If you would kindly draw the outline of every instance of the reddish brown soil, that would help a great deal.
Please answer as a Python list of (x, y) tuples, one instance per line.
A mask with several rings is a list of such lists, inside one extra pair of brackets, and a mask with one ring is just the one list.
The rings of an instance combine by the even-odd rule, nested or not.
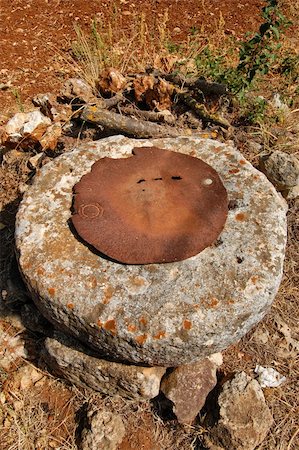
[[(124, 29), (129, 26), (131, 20), (142, 13), (146, 15), (146, 22), (155, 26), (161, 19), (166, 9), (168, 9), (169, 19), (168, 25), (170, 30), (176, 29), (174, 34), (176, 39), (183, 39), (192, 27), (210, 34), (220, 26), (228, 33), (242, 36), (245, 31), (255, 30), (260, 20), (260, 9), (265, 2), (261, 0), (189, 0), (185, 1), (177, 0), (150, 0), (146, 2), (142, 0), (39, 0), (0, 0), (0, 39), (1, 45), (0, 68), (0, 86), (10, 81), (13, 89), (0, 90), (0, 122), (6, 120), (8, 115), (17, 109), (17, 104), (15, 96), (17, 91), (21, 101), (26, 104), (37, 93), (57, 91), (64, 79), (69, 77), (72, 70), (66, 63), (62, 55), (70, 48), (70, 42), (75, 39), (74, 22), (79, 23), (82, 28), (89, 29), (91, 23), (94, 18), (113, 22), (113, 14), (117, 14)], [(15, 88), (15, 95), (11, 92)]]
[(153, 431), (155, 427), (152, 415), (150, 415), (145, 413), (140, 416), (138, 422), (133, 425), (129, 426), (126, 430), (126, 434), (123, 440), (119, 445), (117, 450), (159, 450), (158, 446), (153, 441)]

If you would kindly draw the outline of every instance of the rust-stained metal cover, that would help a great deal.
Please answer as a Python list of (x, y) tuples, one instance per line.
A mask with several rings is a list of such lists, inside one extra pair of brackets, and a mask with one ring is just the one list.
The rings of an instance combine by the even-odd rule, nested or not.
[(115, 159), (105, 157), (94, 163), (90, 173), (84, 175), (74, 188), (75, 197), (72, 221), (80, 237), (99, 251), (112, 259), (123, 263), (134, 264), (160, 263), (178, 261), (195, 255), (213, 243), (223, 229), (228, 210), (227, 193), (216, 171), (206, 163), (195, 157), (155, 147), (134, 148), (132, 157)]

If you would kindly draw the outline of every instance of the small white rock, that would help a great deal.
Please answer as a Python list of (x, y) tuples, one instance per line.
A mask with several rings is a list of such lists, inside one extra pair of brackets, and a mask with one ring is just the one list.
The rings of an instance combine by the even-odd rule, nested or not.
[(286, 381), (286, 377), (281, 375), (281, 374), (274, 369), (272, 368), (266, 368), (259, 365), (257, 365), (255, 369), (255, 372), (258, 376), (257, 380), (261, 386), (262, 388), (269, 387), (277, 387), (281, 385), (282, 383)]

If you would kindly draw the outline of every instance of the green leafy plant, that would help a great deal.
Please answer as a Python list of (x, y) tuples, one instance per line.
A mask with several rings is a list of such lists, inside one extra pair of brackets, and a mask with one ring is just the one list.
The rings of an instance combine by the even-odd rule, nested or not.
[(249, 98), (244, 102), (244, 106), (241, 109), (241, 114), (246, 118), (246, 122), (250, 124), (261, 124), (265, 119), (265, 114), (267, 111), (268, 103), (265, 98), (264, 98), (260, 96), (256, 96), (258, 97)]
[(20, 112), (24, 112), (24, 107), (19, 90), (16, 88), (12, 88), (11, 91), (13, 95), (14, 96), (18, 107), (20, 111)]
[(238, 98), (242, 99), (244, 92), (248, 91), (259, 77), (268, 74), (277, 59), (281, 45), (280, 39), (282, 34), (290, 24), (287, 18), (279, 11), (277, 0), (267, 0), (267, 4), (262, 10), (262, 16), (264, 20), (259, 29), (252, 37), (245, 38), (239, 45), (239, 49), (235, 64), (228, 65), (228, 60), (234, 60), (233, 49), (229, 55), (229, 48), (224, 55), (220, 53), (218, 49), (212, 49), (207, 45), (205, 49), (196, 58), (196, 65), (201, 75), (210, 77), (215, 81), (227, 84), (233, 93), (238, 94)]
[(277, 58), (278, 51), (281, 47), (280, 39), (281, 33), (285, 31), (287, 27), (291, 24), (285, 16), (279, 11), (277, 0), (268, 0), (267, 5), (262, 10), (262, 16), (264, 20), (259, 29), (252, 38), (242, 43), (239, 52), (239, 63), (236, 69), (236, 72), (241, 75), (240, 89), (248, 87), (256, 77), (258, 75), (265, 75), (269, 72)]

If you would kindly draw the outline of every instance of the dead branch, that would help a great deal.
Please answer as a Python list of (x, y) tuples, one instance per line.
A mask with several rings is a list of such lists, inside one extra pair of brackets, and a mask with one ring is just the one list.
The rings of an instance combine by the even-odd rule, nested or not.
[(122, 93), (118, 93), (112, 97), (108, 99), (104, 99), (103, 102), (103, 106), (108, 109), (113, 107), (117, 105), (125, 100), (125, 98)]
[(80, 115), (81, 119), (84, 121), (96, 124), (108, 129), (136, 137), (143, 138), (166, 137), (174, 137), (185, 133), (181, 130), (177, 130), (168, 126), (158, 125), (144, 120), (140, 120), (102, 109), (95, 106), (85, 106)]
[(163, 75), (159, 75), (165, 78), (165, 80), (169, 81), (176, 85), (180, 87), (184, 87), (190, 89), (197, 89), (201, 91), (205, 95), (210, 95), (221, 96), (229, 93), (226, 85), (219, 83), (212, 82), (208, 82), (204, 79), (199, 78), (197, 77), (193, 77), (187, 78), (179, 74), (165, 74)]
[(148, 111), (142, 110), (133, 106), (126, 106), (121, 108), (121, 112), (122, 112), (127, 115), (133, 115), (138, 117), (138, 118), (153, 122), (162, 123), (172, 124), (175, 123), (175, 118), (171, 113), (169, 110), (154, 112), (156, 111)]
[(191, 108), (197, 116), (205, 122), (210, 122), (225, 128), (227, 129), (230, 127), (230, 123), (227, 120), (216, 114), (212, 114), (208, 112), (208, 111), (204, 105), (197, 102), (190, 94), (186, 93), (180, 91), (178, 94), (179, 96), (185, 104)]

